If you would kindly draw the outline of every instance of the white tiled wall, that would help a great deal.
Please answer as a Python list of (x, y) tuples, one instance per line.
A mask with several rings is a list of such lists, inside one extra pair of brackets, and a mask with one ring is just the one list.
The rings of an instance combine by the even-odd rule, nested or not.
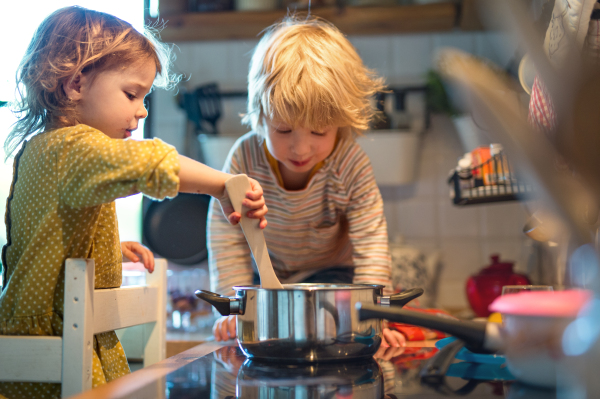
[[(446, 180), (450, 169), (454, 167), (463, 150), (451, 122), (447, 117), (439, 115), (432, 118), (431, 128), (423, 135), (420, 159), (415, 183), (396, 187), (381, 187), (391, 237), (401, 234), (411, 244), (427, 252), (441, 250), (443, 265), (438, 301), (440, 306), (459, 307), (468, 305), (463, 288), (467, 277), (489, 263), (489, 255), (498, 252), (503, 258), (516, 261), (518, 269), (525, 270), (532, 251), (532, 244), (521, 232), (526, 212), (519, 203), (510, 203), (459, 208), (451, 204)], [(516, 45), (508, 41), (502, 34), (494, 32), (454, 33), (423, 34), (350, 37), (367, 66), (375, 69), (391, 83), (423, 78), (426, 71), (432, 67), (435, 54), (441, 47), (452, 46), (489, 59), (501, 66), (506, 66), (515, 53)], [(186, 85), (192, 88), (200, 84), (215, 81), (225, 90), (245, 90), (247, 69), (251, 53), (256, 40), (181, 43), (177, 52), (176, 71), (186, 75)], [(184, 113), (175, 105), (173, 92), (157, 91), (151, 112), (157, 136), (181, 149), (185, 124)], [(240, 125), (238, 114), (245, 111), (245, 100), (229, 100), (224, 103), (224, 117), (218, 125), (222, 133), (228, 135), (242, 135), (247, 129)]]
[(451, 203), (447, 181), (448, 173), (456, 164), (463, 151), (451, 121), (445, 116), (437, 115), (432, 118), (431, 126), (423, 138), (420, 159), (415, 183), (398, 187), (385, 187), (381, 189), (385, 204), (385, 211), (391, 238), (396, 234), (404, 236), (406, 242), (419, 248), (426, 253), (436, 250), (441, 250), (443, 265), (439, 288), (438, 301), (440, 305), (455, 308), (466, 306), (467, 302), (464, 293), (465, 280), (483, 266), (489, 264), (491, 254), (499, 253), (503, 259), (516, 261), (516, 269), (520, 271), (528, 271), (531, 256), (534, 252), (533, 243), (521, 232), (526, 215), (523, 206), (517, 202), (461, 207), (456, 207)]

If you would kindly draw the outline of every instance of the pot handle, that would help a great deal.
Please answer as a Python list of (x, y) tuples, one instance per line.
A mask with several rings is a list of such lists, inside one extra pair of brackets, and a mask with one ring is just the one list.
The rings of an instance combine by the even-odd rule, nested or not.
[(422, 295), (425, 291), (421, 288), (412, 288), (390, 296), (382, 296), (378, 298), (377, 303), (386, 306), (396, 306), (401, 307), (405, 305), (412, 300)]
[(498, 328), (494, 326), (496, 323), (485, 323), (453, 319), (401, 309), (386, 309), (382, 306), (368, 305), (364, 305), (359, 302), (356, 306), (358, 310), (358, 317), (360, 321), (371, 319), (385, 319), (395, 322), (415, 325), (444, 332), (465, 341), (467, 348), (474, 352), (481, 353), (489, 353), (497, 351), (500, 342), (492, 336), (499, 334)]
[(226, 316), (236, 314), (243, 314), (241, 307), (241, 299), (236, 297), (228, 297), (217, 294), (209, 291), (203, 290), (199, 290), (195, 291), (196, 298), (197, 297), (207, 302), (213, 306), (221, 315)]

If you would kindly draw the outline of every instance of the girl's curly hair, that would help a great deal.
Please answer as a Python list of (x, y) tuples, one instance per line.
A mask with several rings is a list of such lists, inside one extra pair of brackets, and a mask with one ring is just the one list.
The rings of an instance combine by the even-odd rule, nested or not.
[(168, 72), (173, 62), (171, 48), (159, 40), (156, 29), (148, 27), (140, 34), (132, 25), (110, 14), (75, 6), (60, 9), (48, 16), (37, 29), (19, 66), (16, 77), (17, 87), (17, 99), (11, 106), (18, 119), (3, 145), (8, 158), (20, 145), (30, 135), (57, 127), (75, 125), (75, 103), (68, 98), (63, 90), (63, 84), (74, 78), (78, 73), (89, 73), (92, 80), (99, 72), (123, 68), (138, 62), (148, 60), (154, 61), (157, 72), (153, 86), (171, 88), (178, 82), (179, 77)]

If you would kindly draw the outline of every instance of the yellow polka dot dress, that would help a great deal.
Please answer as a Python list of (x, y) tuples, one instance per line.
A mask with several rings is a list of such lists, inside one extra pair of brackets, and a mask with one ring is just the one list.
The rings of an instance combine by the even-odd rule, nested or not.
[[(101, 132), (86, 125), (78, 125), (36, 135), (24, 145), (15, 158), (13, 180), (6, 208), (7, 243), (2, 249), (2, 260), (5, 285), (0, 296), (0, 335), (62, 335), (64, 295), (64, 263), (66, 258), (91, 258), (95, 260), (95, 285), (96, 289), (120, 287), (122, 281), (121, 268), (122, 258), (114, 200), (141, 192), (154, 198), (174, 197), (178, 191), (179, 160), (175, 149), (158, 139), (141, 141), (112, 139)], [(101, 385), (130, 372), (123, 349), (114, 331), (95, 335), (93, 366), (93, 387)], [(23, 383), (0, 383), (0, 398), (60, 398), (60, 384)]]

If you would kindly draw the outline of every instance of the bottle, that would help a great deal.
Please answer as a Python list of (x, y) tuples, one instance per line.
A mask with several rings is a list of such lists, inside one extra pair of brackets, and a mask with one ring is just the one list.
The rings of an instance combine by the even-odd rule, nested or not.
[(490, 154), (492, 158), (492, 172), (490, 175), (490, 180), (492, 184), (505, 184), (507, 180), (508, 165), (505, 157), (503, 153), (503, 147), (501, 144), (493, 143), (490, 146)]
[(470, 189), (474, 186), (472, 170), (471, 171), (472, 159), (471, 153), (467, 153), (459, 160), (457, 168), (457, 174), (459, 178), (459, 185), (461, 189)]

